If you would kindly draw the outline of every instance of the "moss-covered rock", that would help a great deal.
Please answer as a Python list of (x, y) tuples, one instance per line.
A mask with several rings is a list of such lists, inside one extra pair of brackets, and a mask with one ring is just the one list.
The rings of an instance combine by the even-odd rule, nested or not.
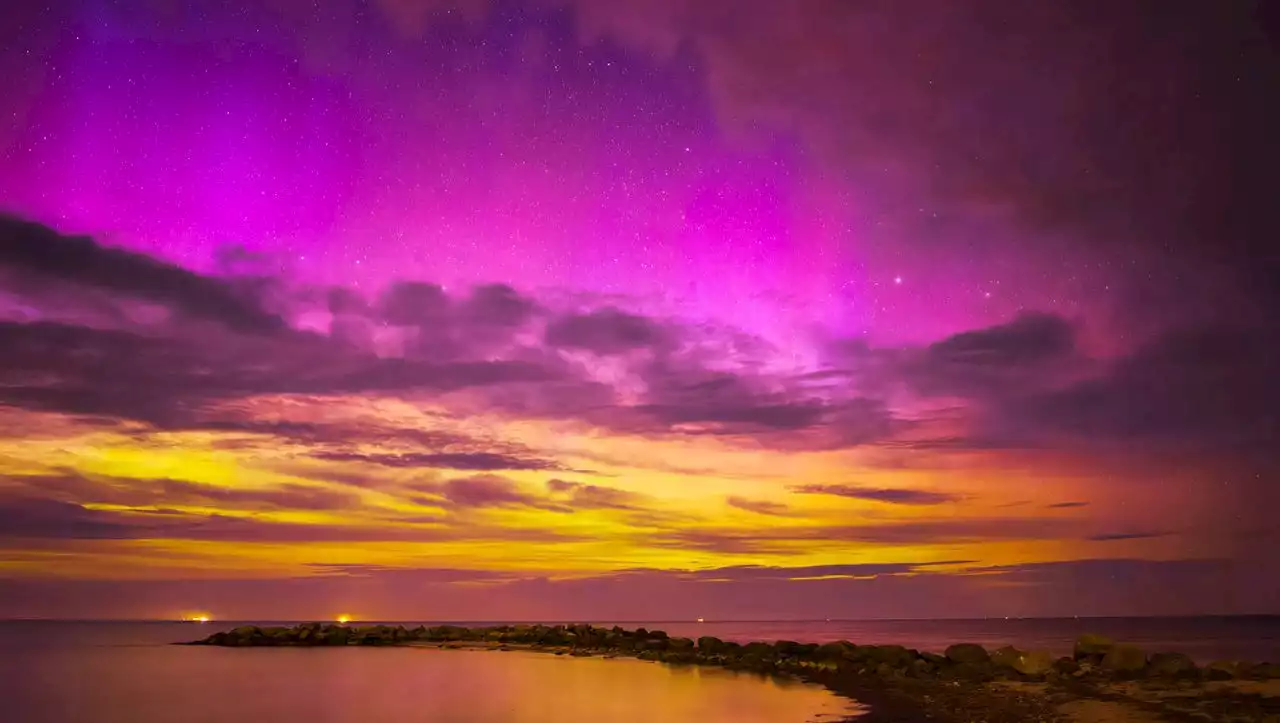
[(953, 663), (982, 665), (990, 662), (990, 656), (987, 650), (980, 645), (969, 643), (958, 643), (947, 647), (944, 653), (945, 657)]
[(1017, 672), (1025, 676), (1038, 677), (1045, 675), (1054, 669), (1055, 660), (1052, 654), (1044, 650), (1022, 651), (1011, 667)]
[(1012, 669), (1023, 652), (1017, 648), (1012, 646), (1004, 646), (991, 652), (990, 657), (992, 664), (1000, 668), (1005, 668)]
[(1172, 678), (1185, 677), (1193, 677), (1197, 675), (1198, 671), (1197, 667), (1190, 657), (1181, 653), (1169, 653), (1157, 653), (1151, 656), (1147, 666), (1146, 673), (1152, 676)]
[(1142, 671), (1147, 666), (1147, 656), (1141, 648), (1130, 644), (1115, 644), (1110, 648), (1101, 661), (1101, 667), (1105, 670), (1115, 672), (1134, 673)]
[(1113, 641), (1105, 636), (1087, 633), (1079, 637), (1074, 646), (1074, 657), (1077, 661), (1086, 659), (1095, 658), (1099, 660), (1106, 655), (1114, 645)]

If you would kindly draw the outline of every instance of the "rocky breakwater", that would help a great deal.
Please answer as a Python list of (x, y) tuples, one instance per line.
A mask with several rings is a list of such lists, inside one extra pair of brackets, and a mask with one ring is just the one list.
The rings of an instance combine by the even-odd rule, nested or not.
[[(664, 631), (583, 625), (510, 625), (487, 627), (366, 625), (362, 626), (310, 623), (288, 627), (245, 626), (214, 634), (189, 644), (237, 647), (286, 646), (377, 646), (420, 645), (542, 650), (562, 655), (615, 657), (626, 656), (672, 664), (697, 664), (807, 679), (871, 704), (894, 709), (900, 717), (904, 708), (927, 706), (931, 719), (962, 718), (980, 713), (988, 721), (1052, 719), (1063, 702), (1084, 698), (1113, 699), (1126, 690), (1121, 684), (1136, 684), (1142, 689), (1200, 691), (1211, 681), (1280, 681), (1280, 664), (1221, 661), (1201, 666), (1180, 653), (1147, 654), (1143, 649), (1095, 635), (1081, 636), (1071, 656), (1057, 657), (1044, 650), (1022, 650), (1008, 645), (991, 651), (974, 643), (958, 643), (937, 654), (896, 645), (862, 645), (842, 640), (821, 644), (786, 641), (738, 643), (707, 636), (695, 639), (669, 636)], [(1134, 704), (1151, 708), (1153, 704), (1138, 697)]]

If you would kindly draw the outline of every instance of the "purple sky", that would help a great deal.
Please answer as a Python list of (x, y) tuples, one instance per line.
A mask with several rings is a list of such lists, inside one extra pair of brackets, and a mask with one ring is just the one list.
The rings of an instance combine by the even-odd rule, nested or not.
[[(515, 602), (492, 616), (632, 611), (634, 584), (664, 591), (656, 611), (734, 610), (735, 598), (696, 576), (711, 569), (846, 567), (828, 580), (727, 574), (770, 615), (889, 614), (918, 589), (954, 595), (959, 607), (920, 605), (913, 615), (1001, 613), (1001, 596), (1022, 589), (1016, 611), (1072, 613), (1061, 597), (1081, 575), (1110, 591), (1079, 610), (1153, 613), (1108, 566), (1156, 581), (1190, 611), (1280, 611), (1280, 591), (1252, 575), (1258, 551), (1275, 542), (1277, 409), (1276, 248), (1268, 188), (1276, 154), (1264, 94), (1277, 80), (1275, 55), (1259, 3), (1049, 2), (426, 0), (199, 2), (62, 0), (18, 9), (0, 37), (0, 207), (0, 313), (11, 352), (0, 372), (0, 582), (18, 593), (0, 614), (76, 614), (86, 585), (118, 615), (168, 615), (177, 607), (250, 615), (260, 608), (328, 616), (302, 599), (351, 596), (371, 614), (417, 611), (395, 592), (433, 585), (442, 610), (466, 610), (480, 587), (508, 584)], [(862, 582), (879, 602), (852, 609), (807, 601)]]

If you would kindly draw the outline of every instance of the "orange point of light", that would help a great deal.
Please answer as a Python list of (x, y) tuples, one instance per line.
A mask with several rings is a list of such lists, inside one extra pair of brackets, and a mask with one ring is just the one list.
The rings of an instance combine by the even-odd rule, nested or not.
[(339, 624), (347, 624), (352, 620), (350, 615), (343, 614), (336, 617), (336, 622)]

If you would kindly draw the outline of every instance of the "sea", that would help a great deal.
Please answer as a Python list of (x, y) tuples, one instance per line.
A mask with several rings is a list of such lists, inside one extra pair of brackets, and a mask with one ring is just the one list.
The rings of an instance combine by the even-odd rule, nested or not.
[[(668, 723), (813, 723), (848, 719), (864, 710), (859, 704), (812, 685), (710, 668), (668, 666), (631, 659), (569, 658), (529, 652), (447, 651), (427, 648), (243, 649), (172, 645), (242, 624), (286, 624), (281, 622), (165, 622), (0, 621), (0, 720), (11, 723), (577, 723), (661, 721)], [(661, 629), (673, 635), (731, 640), (849, 641), (866, 644), (894, 644), (940, 652), (953, 642), (976, 642), (992, 648), (1008, 644), (1066, 654), (1079, 633), (1096, 632), (1155, 651), (1182, 651), (1202, 662), (1218, 660), (1280, 661), (1280, 617), (1232, 617), (1224, 618), (1001, 619), (922, 621), (602, 621), (594, 624)]]

